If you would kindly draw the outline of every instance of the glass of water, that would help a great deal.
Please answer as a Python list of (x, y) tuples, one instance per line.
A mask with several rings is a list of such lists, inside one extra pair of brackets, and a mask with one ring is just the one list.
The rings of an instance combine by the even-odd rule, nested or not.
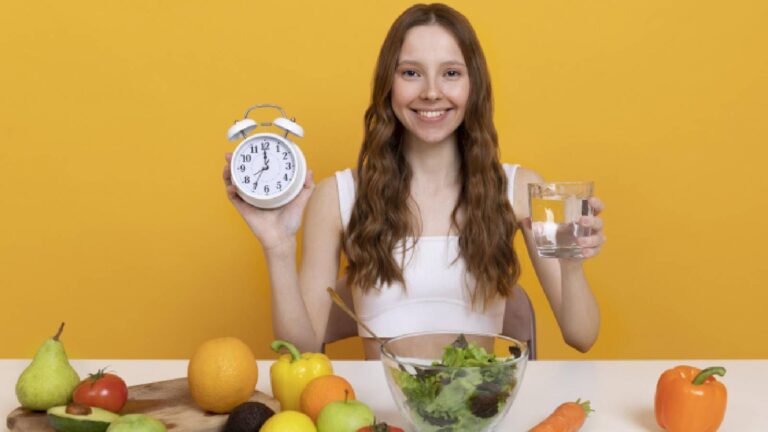
[(579, 221), (582, 216), (592, 216), (593, 212), (588, 202), (593, 193), (593, 182), (552, 182), (548, 183), (536, 183), (528, 185), (530, 212), (533, 236), (539, 256), (553, 258), (584, 258), (581, 247), (577, 241), (579, 237), (585, 237), (591, 235), (591, 228), (580, 225)]

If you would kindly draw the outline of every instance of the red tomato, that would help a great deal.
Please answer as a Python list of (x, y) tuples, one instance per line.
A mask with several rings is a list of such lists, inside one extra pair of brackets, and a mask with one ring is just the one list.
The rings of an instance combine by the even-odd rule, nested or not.
[(404, 432), (404, 430), (400, 428), (388, 425), (387, 423), (374, 423), (374, 425), (364, 427), (359, 429), (357, 432)]
[(126, 402), (128, 397), (128, 390), (125, 382), (119, 376), (109, 373), (105, 373), (103, 368), (95, 374), (91, 374), (79, 384), (74, 391), (73, 396), (73, 401), (77, 403), (93, 407), (98, 407), (112, 412), (117, 413), (122, 409)]

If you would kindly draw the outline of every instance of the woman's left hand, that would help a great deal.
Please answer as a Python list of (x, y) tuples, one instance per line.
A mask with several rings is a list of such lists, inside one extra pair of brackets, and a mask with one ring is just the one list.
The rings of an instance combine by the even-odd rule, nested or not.
[(589, 204), (593, 211), (593, 216), (582, 216), (579, 222), (581, 226), (591, 228), (591, 232), (589, 236), (578, 238), (578, 244), (582, 247), (584, 257), (588, 258), (596, 256), (600, 251), (602, 246), (605, 242), (606, 238), (603, 232), (603, 220), (598, 216), (604, 209), (604, 203), (598, 198), (594, 197), (589, 199)]

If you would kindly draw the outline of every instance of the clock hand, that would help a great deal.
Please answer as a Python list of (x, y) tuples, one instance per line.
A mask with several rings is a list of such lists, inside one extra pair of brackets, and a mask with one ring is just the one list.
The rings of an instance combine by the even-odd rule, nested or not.
[(269, 160), (267, 157), (266, 152), (263, 152), (264, 156), (264, 161), (265, 165), (256, 174), (257, 176), (254, 185), (254, 190), (256, 190), (258, 183), (259, 180), (264, 171), (269, 170)]
[(259, 180), (265, 170), (266, 171), (268, 168), (268, 166), (266, 166), (264, 167), (256, 173), (257, 175), (254, 185), (254, 190), (256, 190), (258, 185)]

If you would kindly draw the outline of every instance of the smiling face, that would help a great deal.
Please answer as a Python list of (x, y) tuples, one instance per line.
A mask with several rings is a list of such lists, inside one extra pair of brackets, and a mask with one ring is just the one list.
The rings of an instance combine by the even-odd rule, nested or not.
[(407, 132), (406, 139), (415, 139), (427, 143), (440, 143), (451, 137), (463, 120), (470, 89), (470, 82), (465, 61), (460, 48), (452, 34), (439, 24), (414, 26), (406, 34), (399, 56), (392, 87), (391, 102), (393, 111)]

